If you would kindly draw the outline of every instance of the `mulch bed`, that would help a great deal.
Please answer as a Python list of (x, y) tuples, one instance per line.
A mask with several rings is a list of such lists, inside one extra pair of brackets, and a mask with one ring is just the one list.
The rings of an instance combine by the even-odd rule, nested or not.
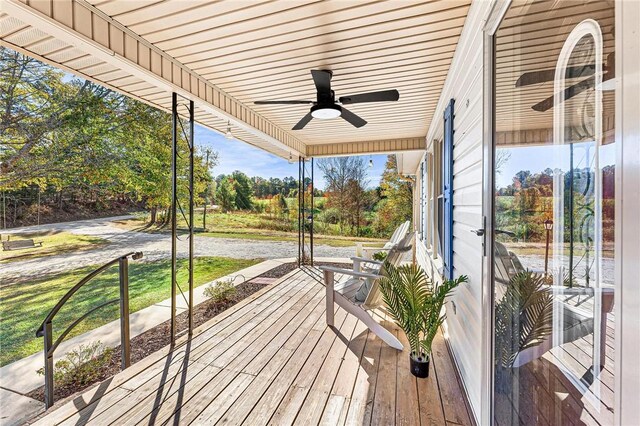
[[(283, 264), (245, 282), (238, 285), (236, 295), (230, 300), (222, 302), (205, 301), (194, 308), (194, 326), (198, 327), (266, 286), (251, 281), (256, 278), (280, 278), (297, 268), (297, 262)], [(131, 364), (136, 363), (160, 349), (170, 344), (170, 321), (168, 320), (156, 326), (131, 339), (130, 345), (131, 351)], [(120, 372), (120, 345), (114, 348), (113, 354), (109, 360), (100, 370), (97, 379), (83, 385), (54, 386), (54, 400), (57, 401), (56, 406), (61, 405), (87, 389), (96, 383), (103, 381)], [(177, 327), (179, 331), (187, 329), (188, 323), (187, 311), (181, 313), (176, 317)], [(44, 386), (25, 394), (26, 396), (44, 402)], [(320, 262), (315, 266), (327, 265), (350, 268), (351, 264)]]

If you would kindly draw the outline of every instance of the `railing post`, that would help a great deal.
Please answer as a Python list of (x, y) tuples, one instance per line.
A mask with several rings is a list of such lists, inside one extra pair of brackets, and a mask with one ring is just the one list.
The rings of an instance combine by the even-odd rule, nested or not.
[(128, 279), (128, 257), (124, 256), (119, 259), (119, 272), (120, 294), (120, 317), (121, 339), (121, 369), (124, 370), (130, 366), (130, 338), (129, 315), (129, 292), (128, 288), (129, 284)]
[(45, 389), (44, 387), (45, 404), (47, 409), (54, 405), (54, 373), (53, 354), (50, 349), (53, 345), (52, 324), (50, 321), (45, 323), (44, 330), (44, 353), (45, 361), (44, 365), (45, 377)]

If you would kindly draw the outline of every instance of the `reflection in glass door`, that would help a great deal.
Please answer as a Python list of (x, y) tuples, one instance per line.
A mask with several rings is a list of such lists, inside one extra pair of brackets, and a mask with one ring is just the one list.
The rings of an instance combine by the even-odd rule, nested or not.
[(496, 424), (612, 424), (614, 396), (613, 360), (614, 316), (614, 220), (615, 202), (614, 73), (614, 5), (605, 1), (593, 1), (576, 8), (569, 2), (522, 1), (513, 1), (496, 34), (495, 92), (494, 235), (494, 310), (495, 314), (494, 411)]

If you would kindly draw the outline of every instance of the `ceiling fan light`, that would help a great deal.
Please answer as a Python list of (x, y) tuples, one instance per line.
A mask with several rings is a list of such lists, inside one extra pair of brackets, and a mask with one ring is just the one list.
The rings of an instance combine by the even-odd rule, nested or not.
[(311, 114), (313, 118), (324, 120), (337, 118), (341, 116), (341, 107), (337, 105), (325, 105), (321, 106), (317, 105), (311, 108)]

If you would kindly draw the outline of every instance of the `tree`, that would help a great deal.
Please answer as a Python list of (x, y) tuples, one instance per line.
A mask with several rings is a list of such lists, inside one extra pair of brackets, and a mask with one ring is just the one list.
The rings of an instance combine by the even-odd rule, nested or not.
[(224, 176), (217, 184), (216, 195), (216, 199), (221, 208), (222, 208), (223, 212), (227, 212), (236, 208), (235, 202), (236, 200), (236, 192), (234, 186), (232, 177)]
[(375, 226), (379, 232), (389, 233), (399, 225), (412, 217), (412, 207), (413, 199), (412, 182), (407, 178), (398, 173), (396, 158), (394, 155), (389, 155), (385, 164), (385, 169), (383, 173), (380, 186), (382, 199), (378, 206), (377, 216)]
[[(90, 82), (77, 78), (66, 80), (62, 71), (0, 46), (0, 188), (11, 196), (38, 187), (37, 193), (46, 197), (57, 196), (57, 209), (63, 209), (63, 192), (68, 198), (71, 212), (76, 212), (80, 204), (101, 211), (110, 206), (121, 202), (148, 207), (154, 222), (158, 209), (169, 208), (171, 197), (171, 119), (169, 114)], [(202, 196), (211, 178), (202, 155), (198, 153), (194, 159), (194, 182), (196, 203)], [(188, 164), (188, 156), (183, 156), (178, 164), (182, 171)], [(182, 188), (179, 196), (184, 197), (188, 195)], [(14, 217), (19, 208), (14, 205)]]
[(235, 192), (235, 207), (244, 210), (249, 210), (253, 209), (253, 203), (252, 199), (253, 195), (253, 187), (252, 182), (247, 175), (240, 171), (236, 170), (232, 174), (233, 183)]
[(330, 208), (336, 208), (339, 213), (339, 221), (341, 229), (347, 224), (351, 224), (359, 233), (360, 219), (361, 211), (363, 204), (359, 202), (354, 202), (354, 197), (357, 198), (361, 197), (364, 190), (368, 183), (367, 178), (367, 169), (364, 159), (360, 157), (336, 157), (338, 158), (322, 159), (318, 161), (318, 165), (324, 176), (327, 183), (327, 187), (325, 193), (328, 197), (327, 206)]

